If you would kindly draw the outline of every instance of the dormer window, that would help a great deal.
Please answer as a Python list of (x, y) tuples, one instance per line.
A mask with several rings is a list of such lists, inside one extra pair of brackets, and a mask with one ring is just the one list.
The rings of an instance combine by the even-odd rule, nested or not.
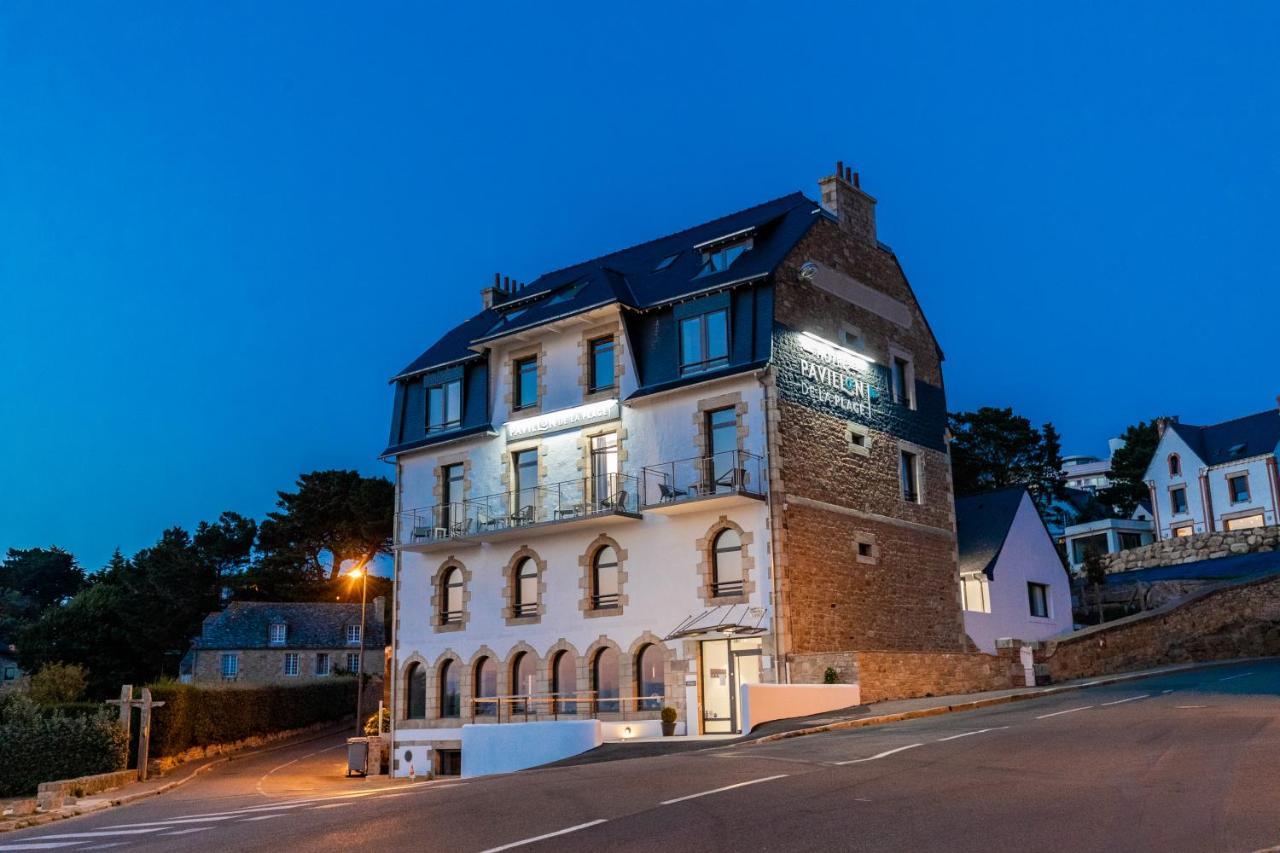
[(678, 258), (680, 253), (676, 253), (663, 258), (654, 268), (654, 272), (665, 270)]
[(284, 646), (287, 641), (287, 627), (285, 623), (272, 623), (269, 628), (269, 643), (273, 646)]
[(679, 324), (680, 342), (680, 369), (682, 374), (692, 374), (728, 365), (728, 310), (722, 308), (682, 319)]
[(461, 381), (456, 379), (438, 385), (428, 386), (427, 391), (427, 432), (435, 432), (459, 427), (461, 419)]
[(707, 247), (702, 250), (702, 267), (697, 277), (709, 275), (727, 270), (742, 254), (753, 247), (753, 242), (751, 238), (744, 239)]

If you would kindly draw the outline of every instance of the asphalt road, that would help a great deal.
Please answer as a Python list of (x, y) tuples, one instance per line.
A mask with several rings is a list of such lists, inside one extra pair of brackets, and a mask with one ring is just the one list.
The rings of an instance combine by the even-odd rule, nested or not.
[(1280, 660), (1189, 671), (957, 714), (781, 741), (460, 781), (409, 784), (344, 779), (339, 745), (315, 742), (233, 763), (161, 798), (70, 821), (0, 836), (0, 850), (294, 850), (405, 849), (438, 851), (684, 850), (1253, 851), (1280, 844)]

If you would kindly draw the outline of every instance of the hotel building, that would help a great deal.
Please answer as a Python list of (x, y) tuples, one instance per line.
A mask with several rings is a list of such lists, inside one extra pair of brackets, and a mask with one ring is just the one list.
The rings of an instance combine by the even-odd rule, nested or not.
[(656, 734), (661, 707), (676, 709), (678, 733), (739, 731), (738, 687), (751, 682), (820, 682), (829, 667), (844, 681), (857, 681), (853, 650), (970, 652), (961, 614), (940, 349), (893, 250), (876, 239), (875, 200), (860, 189), (857, 175), (842, 165), (820, 182), (820, 203), (797, 193), (518, 284), (496, 276), (477, 314), (453, 328), (397, 375), (388, 460), (396, 465), (397, 507), (392, 699), (396, 772), (455, 771), (463, 723), (597, 717), (608, 735)]

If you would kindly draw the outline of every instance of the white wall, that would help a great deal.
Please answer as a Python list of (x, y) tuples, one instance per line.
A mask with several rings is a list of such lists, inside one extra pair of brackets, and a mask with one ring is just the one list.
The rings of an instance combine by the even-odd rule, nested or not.
[(517, 771), (563, 759), (595, 748), (603, 742), (600, 723), (595, 720), (567, 720), (494, 725), (490, 724), (467, 724), (461, 730), (462, 778)]
[[(1263, 511), (1265, 524), (1276, 524), (1277, 520), (1265, 457), (1250, 459), (1238, 463), (1211, 468), (1207, 472), (1216, 530), (1225, 530), (1224, 516), (1247, 515), (1257, 511)], [(1232, 505), (1227, 480), (1228, 476), (1247, 472), (1249, 481), (1250, 500)]]
[(799, 717), (853, 707), (860, 704), (860, 686), (856, 684), (762, 684), (742, 684), (740, 700), (743, 733), (748, 733), (757, 726), (769, 721)]
[[(1197, 455), (1173, 429), (1167, 429), (1161, 439), (1147, 471), (1147, 479), (1154, 483), (1156, 513), (1159, 523), (1156, 533), (1158, 539), (1170, 538), (1170, 528), (1185, 524), (1189, 521), (1194, 523), (1196, 533), (1207, 532), (1207, 527), (1199, 480), (1199, 472), (1202, 464)], [(1170, 486), (1185, 485), (1188, 511), (1177, 515), (1173, 514), (1169, 492)], [(1180, 455), (1181, 473), (1177, 476), (1170, 477), (1167, 458), (1174, 453)]]
[[(1072, 629), (1073, 625), (1068, 577), (1052, 541), (1043, 524), (1029, 495), (1024, 495), (994, 568), (989, 590), (991, 613), (964, 611), (966, 631), (980, 650), (994, 655), (996, 639), (1008, 637), (1032, 641), (1041, 640)], [(1030, 616), (1027, 582), (1043, 583), (1049, 585), (1049, 617), (1045, 619)]]

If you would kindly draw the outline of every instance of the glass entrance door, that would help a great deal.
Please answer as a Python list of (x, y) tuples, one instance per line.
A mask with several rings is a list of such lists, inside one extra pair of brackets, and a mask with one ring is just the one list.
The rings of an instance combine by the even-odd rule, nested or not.
[(760, 670), (761, 640), (757, 638), (745, 640), (708, 640), (701, 643), (701, 659), (700, 674), (703, 733), (737, 733), (741, 728), (739, 701), (741, 684), (759, 683)]

